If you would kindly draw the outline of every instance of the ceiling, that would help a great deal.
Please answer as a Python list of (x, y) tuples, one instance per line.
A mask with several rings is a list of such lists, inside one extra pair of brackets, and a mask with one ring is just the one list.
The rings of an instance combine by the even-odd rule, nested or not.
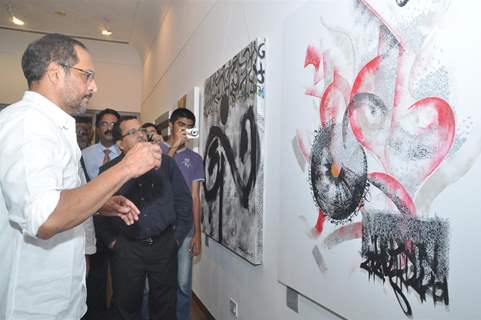
[[(57, 32), (84, 39), (91, 39), (103, 41), (123, 43), (134, 46), (139, 52), (140, 56), (144, 57), (159, 29), (161, 21), (165, 14), (171, 0), (0, 0), (0, 28), (41, 33), (50, 33)], [(26, 23), (22, 27), (11, 23), (10, 11), (17, 17)], [(102, 36), (101, 31), (106, 28), (113, 33), (109, 36)]]

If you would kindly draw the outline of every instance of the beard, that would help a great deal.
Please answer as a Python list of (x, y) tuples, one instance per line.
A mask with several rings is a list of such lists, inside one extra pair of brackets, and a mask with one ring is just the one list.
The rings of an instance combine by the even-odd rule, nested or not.
[(93, 97), (93, 93), (88, 91), (79, 92), (79, 88), (74, 85), (76, 84), (67, 81), (63, 91), (63, 104), (66, 108), (69, 114), (74, 115), (74, 116), (84, 114), (87, 110), (88, 104), (91, 98)]
[(67, 99), (66, 100), (65, 104), (69, 110), (71, 110), (72, 115), (80, 115), (86, 112), (87, 111), (88, 103), (93, 95), (92, 94), (88, 94), (80, 97), (71, 97)]
[(87, 110), (87, 106), (83, 106), (82, 105), (78, 106), (78, 107), (74, 109), (74, 115), (76, 116), (84, 114)]

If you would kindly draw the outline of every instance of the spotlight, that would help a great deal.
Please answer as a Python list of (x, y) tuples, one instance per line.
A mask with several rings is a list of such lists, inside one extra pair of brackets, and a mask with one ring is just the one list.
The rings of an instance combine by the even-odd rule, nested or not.
[(109, 28), (108, 26), (110, 25), (110, 21), (107, 17), (103, 17), (102, 28), (101, 34), (105, 36), (109, 36), (113, 34), (112, 33)]
[(8, 4), (7, 7), (7, 11), (9, 14), (12, 22), (17, 25), (23, 25), (25, 24), (24, 21), (23, 21), (15, 16), (13, 13), (12, 5), (10, 4)]

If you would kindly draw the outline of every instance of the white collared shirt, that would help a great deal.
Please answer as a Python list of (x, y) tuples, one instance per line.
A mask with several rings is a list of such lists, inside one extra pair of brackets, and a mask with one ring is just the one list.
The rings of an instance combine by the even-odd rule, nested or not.
[(105, 156), (104, 150), (109, 148), (110, 152), (109, 156), (111, 161), (112, 160), (120, 155), (121, 151), (116, 144), (113, 145), (108, 148), (104, 147), (100, 142), (90, 146), (82, 150), (82, 155), (84, 159), (86, 170), (88, 174), (90, 179), (93, 179), (98, 176), (99, 168), (103, 165), (103, 161)]
[(43, 319), (79, 320), (86, 310), (85, 268), (84, 251), (84, 229), (82, 225), (60, 233), (47, 240), (42, 240), (36, 237), (39, 228), (47, 219), (57, 205), (62, 190), (80, 187), (80, 151), (76, 142), (75, 120), (53, 103), (38, 93), (26, 91), (22, 100), (0, 112), (0, 296), (0, 319), (30, 320)]

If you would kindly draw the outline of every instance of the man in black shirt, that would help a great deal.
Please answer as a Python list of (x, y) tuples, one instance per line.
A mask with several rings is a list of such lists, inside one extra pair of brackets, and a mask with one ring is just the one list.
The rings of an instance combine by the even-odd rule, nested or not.
[[(111, 221), (105, 219), (102, 223), (102, 240), (113, 252), (111, 267), (113, 291), (112, 308), (113, 319), (140, 319), (140, 314), (144, 285), (147, 276), (150, 289), (149, 303), (150, 319), (176, 319), (176, 310), (177, 248), (192, 227), (192, 200), (189, 189), (185, 183), (183, 177), (174, 160), (166, 155), (162, 155), (162, 161), (159, 169), (154, 169), (139, 177), (131, 180), (124, 184), (117, 193), (130, 199), (140, 210), (139, 220), (128, 228), (115, 219)], [(146, 140), (146, 136), (137, 119), (122, 119), (114, 126), (113, 135), (123, 153), (127, 151), (139, 142)], [(122, 159), (122, 155), (100, 168), (102, 172)]]

